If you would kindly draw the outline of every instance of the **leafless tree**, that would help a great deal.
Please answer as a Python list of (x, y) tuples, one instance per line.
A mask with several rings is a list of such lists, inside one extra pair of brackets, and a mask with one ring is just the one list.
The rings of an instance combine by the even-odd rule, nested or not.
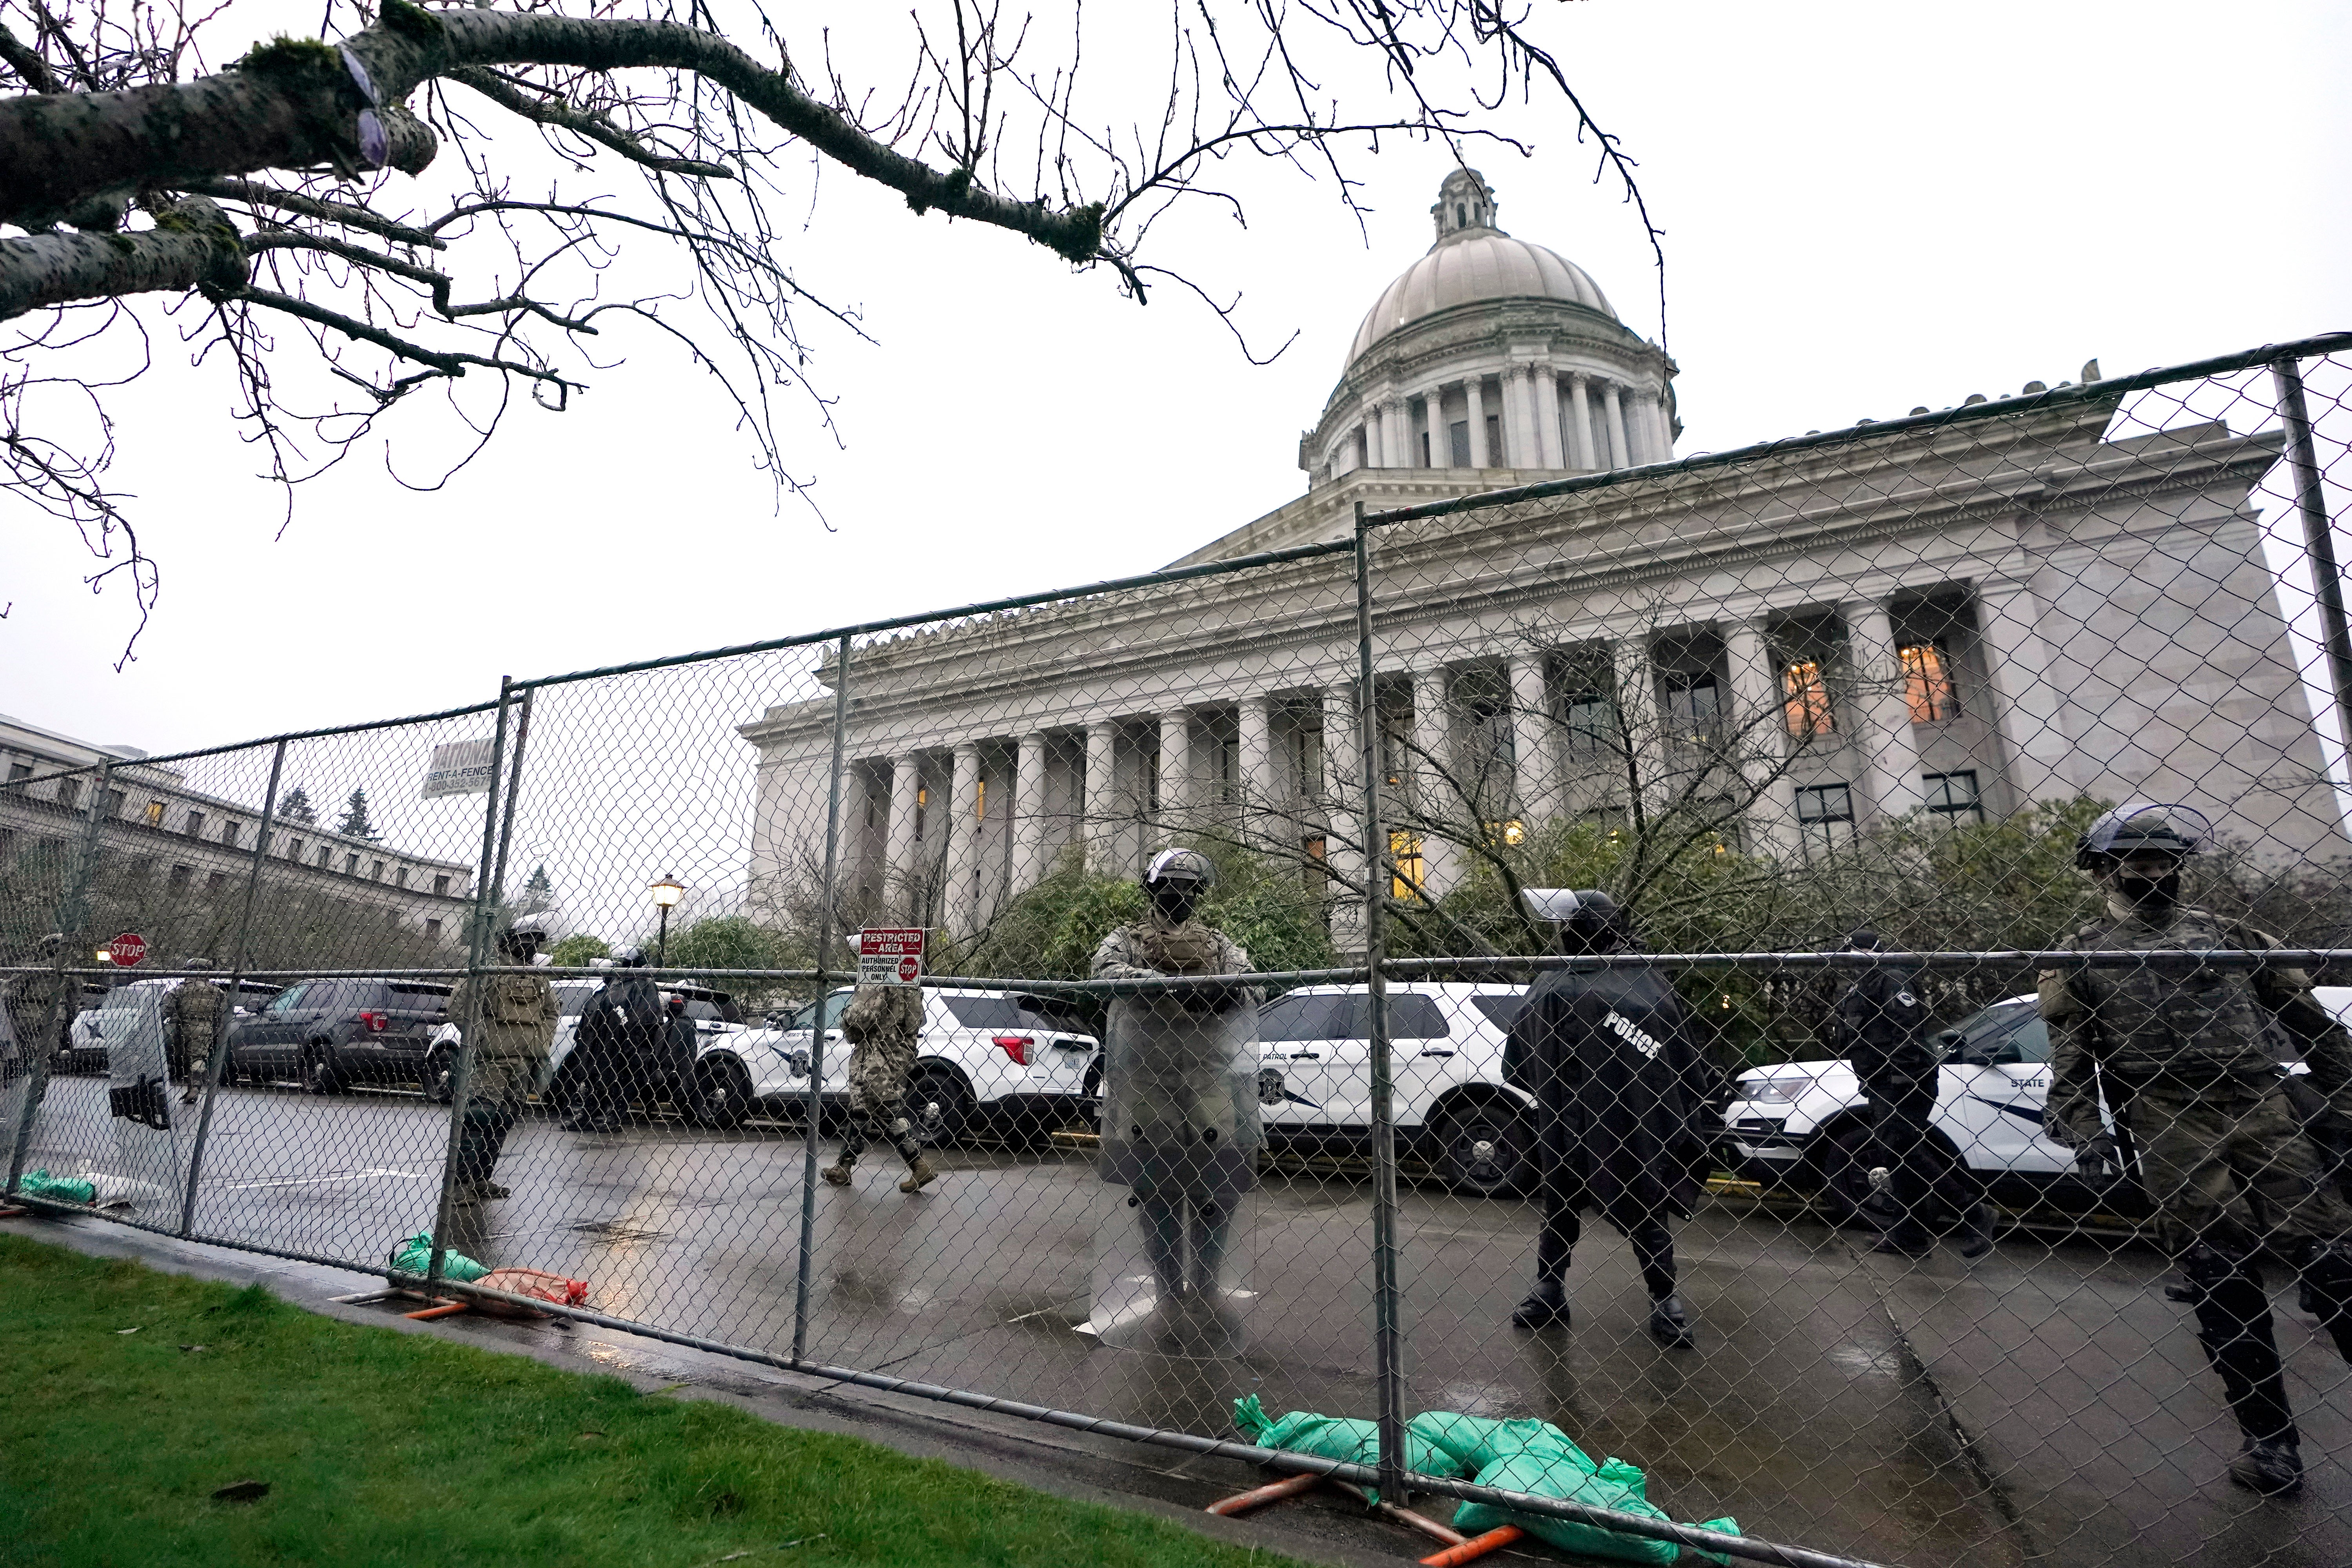
[(1242, 217), (1243, 153), (1324, 183), (1351, 209), (1361, 189), (1349, 164), (1394, 137), (1501, 140), (1487, 123), (1507, 95), (1546, 88), (1633, 201), (1631, 161), (1588, 120), (1554, 58), (1528, 37), (1519, 0), (1202, 0), (1145, 23), (1067, 5), (1010, 16), (996, 0), (921, 5), (898, 38), (855, 47), (819, 19), (788, 40), (763, 8), (720, 0), (608, 0), (442, 7), (402, 0), (327, 0), (320, 39), (277, 37), (220, 61), (252, 35), (254, 2), (205, 8), (173, 0), (0, 0), (0, 487), (80, 531), (97, 563), (91, 583), (124, 578), (143, 626), (160, 579), (110, 470), (117, 450), (117, 391), (149, 370), (163, 337), (234, 377), (233, 419), (288, 498), (433, 391), (447, 401), (457, 438), (394, 477), (430, 489), (483, 449), (516, 392), (559, 410), (645, 341), (668, 341), (718, 382), (780, 495), (802, 489), (788, 456), (785, 405), (827, 428), (828, 401), (808, 384), (809, 323), (859, 324), (795, 280), (793, 250), (822, 239), (810, 208), (821, 173), (835, 167), (900, 193), (914, 213), (985, 224), (1024, 237), (1079, 271), (1100, 268), (1139, 303), (1169, 282), (1233, 322), (1234, 300), (1151, 260), (1153, 231), (1189, 203)]

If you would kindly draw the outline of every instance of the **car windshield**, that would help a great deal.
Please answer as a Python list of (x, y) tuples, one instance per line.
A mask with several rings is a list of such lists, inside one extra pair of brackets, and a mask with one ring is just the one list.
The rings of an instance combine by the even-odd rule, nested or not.
[(267, 1014), (280, 1015), (294, 1011), (301, 1006), (303, 998), (311, 988), (312, 983), (301, 982), (286, 988), (272, 998), (264, 1010)]
[[(848, 990), (834, 994), (826, 999), (824, 1013), (824, 1027), (828, 1030), (835, 1029), (854, 994)], [(813, 1004), (801, 1007), (783, 1026), (788, 1030), (809, 1030), (815, 1007)]]

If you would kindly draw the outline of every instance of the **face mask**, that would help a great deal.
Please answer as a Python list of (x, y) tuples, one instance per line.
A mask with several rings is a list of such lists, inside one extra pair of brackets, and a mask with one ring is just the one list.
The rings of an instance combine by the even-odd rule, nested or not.
[(2146, 915), (2159, 916), (2169, 913), (2179, 902), (2181, 879), (2177, 873), (2155, 879), (2118, 876), (2116, 884), (2118, 894), (2129, 902), (2137, 911)]
[(1199, 902), (1199, 893), (1190, 886), (1179, 883), (1163, 883), (1150, 890), (1150, 899), (1155, 910), (1169, 925), (1181, 925), (1189, 919)]

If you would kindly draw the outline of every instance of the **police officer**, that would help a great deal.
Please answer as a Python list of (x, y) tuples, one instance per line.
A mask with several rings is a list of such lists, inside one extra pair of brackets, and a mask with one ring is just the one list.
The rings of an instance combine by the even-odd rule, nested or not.
[[(1963, 1177), (1929, 1135), (1929, 1122), (1938, 1097), (1940, 1058), (1924, 1037), (1927, 1014), (1916, 965), (1876, 964), (1861, 971), (1834, 1004), (1835, 1034), (1874, 1110), (1877, 1142), (1893, 1162), (1888, 1186), (1897, 1211), (1895, 1222), (1871, 1248), (1872, 1252), (1920, 1258), (1931, 1252), (1935, 1242), (1923, 1219), (1932, 1198), (1960, 1218), (1957, 1247), (1962, 1258), (1979, 1258), (1992, 1246), (1990, 1208), (1967, 1189)], [(1878, 952), (1880, 940), (1874, 931), (1859, 930), (1847, 940), (1849, 952)]]
[(562, 1126), (566, 1131), (607, 1132), (618, 1130), (625, 1121), (629, 1101), (646, 1068), (658, 1050), (666, 1018), (656, 985), (643, 971), (647, 962), (642, 946), (627, 945), (611, 954), (613, 969), (583, 1013), (577, 1026), (574, 1050), (581, 1061), (579, 1102)]
[(870, 1140), (888, 1142), (907, 1163), (908, 1173), (899, 1184), (900, 1192), (912, 1194), (935, 1180), (938, 1173), (926, 1162), (904, 1108), (922, 1025), (923, 1006), (920, 990), (912, 986), (871, 984), (859, 987), (841, 1019), (841, 1032), (854, 1047), (848, 1074), (851, 1114), (837, 1163), (823, 1171), (824, 1179), (834, 1185), (849, 1185), (856, 1158)]
[[(1221, 1322), (1226, 1309), (1223, 1282), (1242, 1200), (1257, 1184), (1256, 1159), (1264, 1136), (1256, 1089), (1255, 1011), (1263, 994), (1253, 986), (1228, 984), (1186, 992), (1115, 997), (1107, 1018), (1100, 1173), (1105, 1181), (1131, 1188), (1129, 1232), (1150, 1268), (1160, 1311), (1192, 1310)], [(1095, 979), (1118, 980), (1248, 973), (1247, 952), (1228, 936), (1196, 918), (1199, 905), (1217, 879), (1214, 864), (1197, 850), (1171, 847), (1153, 857), (1140, 882), (1149, 905), (1145, 918), (1114, 931), (1098, 945), (1090, 968)]]
[[(1595, 1207), (1633, 1246), (1651, 1302), (1647, 1330), (1662, 1347), (1688, 1350), (1696, 1340), (1680, 1297), (1668, 1215), (1691, 1215), (1712, 1145), (1706, 1124), (1717, 1076), (1698, 1048), (1689, 1013), (1669, 984), (1654, 971), (1625, 968), (1547, 972), (1532, 988), (1509, 1029), (1503, 1068), (1505, 1081), (1535, 1098), (1543, 1217), (1534, 1288), (1514, 1312), (1513, 1323), (1525, 1329), (1568, 1323), (1570, 1313), (1563, 1282), (1585, 1207)], [(1556, 923), (1559, 952), (1579, 955), (1614, 953), (1635, 946), (1629, 921), (1615, 900), (1601, 890), (1527, 889), (1524, 896), (1536, 918)]]
[[(172, 1046), (171, 1072), (184, 1081), (183, 1105), (194, 1105), (208, 1070), (211, 1053), (225, 1033), (229, 1013), (226, 993), (202, 974), (191, 974), (172, 991), (169, 1007)], [(199, 956), (184, 959), (183, 968), (194, 971), (211, 971), (212, 961)]]
[[(511, 1192), (493, 1178), (506, 1140), (548, 1059), (560, 1011), (551, 984), (541, 975), (502, 973), (467, 977), (458, 983), (446, 1009), (468, 1031), (467, 1042), (472, 1052), (467, 1103), (461, 1125), (453, 1198), (461, 1205), (509, 1196)], [(500, 933), (496, 943), (502, 966), (530, 966), (545, 931), (531, 917), (524, 917)]]
[[(2265, 1495), (2294, 1493), (2303, 1483), (2298, 1436), (2287, 1401), (2258, 1253), (2265, 1246), (2294, 1269), (2340, 1352), (2352, 1361), (2352, 1209), (2325, 1182), (2262, 1037), (2267, 1016), (2303, 1046), (2312, 1085), (2339, 1110), (2352, 1110), (2352, 1038), (2315, 1000), (2302, 972), (2277, 964), (2226, 969), (2186, 957), (2116, 968), (2073, 965), (2042, 971), (2038, 987), (2053, 1048), (2045, 1130), (2084, 1159), (2118, 1164), (2117, 1142), (2102, 1122), (2101, 1100), (2130, 1140), (2166, 1245), (2181, 1259), (2204, 1352), (2220, 1377), (2244, 1441), (2228, 1470), (2233, 1482)], [(2101, 816), (2078, 841), (2077, 866), (2092, 874), (2105, 898), (2105, 914), (2066, 942), (2075, 952), (2256, 950), (2277, 947), (2275, 939), (2181, 902), (2182, 868), (2211, 837), (2209, 824), (2184, 806), (2131, 804)]]

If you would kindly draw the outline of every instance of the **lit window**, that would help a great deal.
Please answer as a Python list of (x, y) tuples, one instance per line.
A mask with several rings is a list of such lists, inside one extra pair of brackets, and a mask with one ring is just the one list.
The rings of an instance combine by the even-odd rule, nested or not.
[(1717, 739), (1720, 712), (1718, 687), (1711, 672), (1669, 672), (1664, 678), (1666, 689), (1666, 713), (1670, 732), (1677, 742), (1702, 746)]
[(1932, 642), (1899, 647), (1898, 651), (1904, 683), (1904, 695), (1911, 723), (1916, 724), (1944, 721), (1958, 716), (1959, 710), (1944, 649)]
[(160, 800), (150, 800), (144, 810), (144, 821), (149, 826), (162, 827), (166, 807), (166, 802)]
[(1822, 736), (1834, 731), (1828, 689), (1819, 663), (1813, 660), (1787, 665), (1782, 673), (1785, 720), (1790, 735), (1799, 737)]
[(1421, 836), (1408, 832), (1392, 830), (1389, 836), (1390, 855), (1394, 866), (1391, 889), (1391, 898), (1402, 900), (1420, 900), (1424, 883), (1425, 866)]
[(1977, 774), (1973, 770), (1925, 775), (1923, 779), (1926, 810), (1932, 816), (1948, 825), (1968, 822), (1982, 823), (1985, 819)]
[(1852, 840), (1853, 834), (1853, 816), (1850, 786), (1842, 784), (1815, 786), (1800, 786), (1795, 790), (1797, 814), (1801, 837), (1808, 852), (1827, 852)]
[(1514, 819), (1484, 824), (1488, 843), (1517, 847), (1524, 840), (1526, 836), (1526, 826), (1523, 819)]
[(975, 781), (975, 817), (985, 819), (985, 805), (986, 785), (984, 778)]

